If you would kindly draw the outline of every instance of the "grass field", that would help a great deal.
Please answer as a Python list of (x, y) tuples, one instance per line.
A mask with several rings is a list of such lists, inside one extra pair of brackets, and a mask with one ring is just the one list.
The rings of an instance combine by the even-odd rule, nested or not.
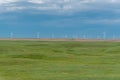
[(118, 42), (58, 42), (40, 41), (0, 41), (0, 80), (120, 80), (120, 43)]

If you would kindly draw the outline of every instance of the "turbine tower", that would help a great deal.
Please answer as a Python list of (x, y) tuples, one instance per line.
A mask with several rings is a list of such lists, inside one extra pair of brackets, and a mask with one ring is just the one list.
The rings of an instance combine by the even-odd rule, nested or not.
[(64, 37), (64, 38), (68, 38), (68, 37), (67, 33)]
[(10, 37), (12, 40), (13, 36), (13, 32), (10, 33)]
[(52, 34), (52, 38), (55, 38), (55, 36), (56, 35)]
[(84, 39), (86, 39), (86, 35), (84, 33), (83, 38)]
[(38, 31), (37, 36), (38, 40), (40, 37), (40, 33)]
[(103, 39), (106, 39), (106, 32), (103, 32)]
[(114, 41), (115, 39), (115, 35), (114, 34), (112, 38), (113, 38)]

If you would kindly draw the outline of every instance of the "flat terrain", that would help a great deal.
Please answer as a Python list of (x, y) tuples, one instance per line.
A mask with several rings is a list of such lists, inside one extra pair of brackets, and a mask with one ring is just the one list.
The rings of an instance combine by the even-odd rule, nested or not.
[(120, 42), (120, 39), (89, 39), (75, 38), (0, 38), (0, 40), (6, 40), (17, 41), (21, 41), (19, 40), (24, 41), (74, 41), (87, 42), (99, 42), (103, 41), (106, 42), (104, 41), (109, 42)]
[(97, 41), (91, 42), (83, 42), (65, 41), (57, 41), (53, 42), (49, 41), (24, 41), (20, 40), (14, 41), (6, 40), (1, 40), (0, 43), (0, 80), (120, 80), (120, 43), (118, 42), (95, 42)]

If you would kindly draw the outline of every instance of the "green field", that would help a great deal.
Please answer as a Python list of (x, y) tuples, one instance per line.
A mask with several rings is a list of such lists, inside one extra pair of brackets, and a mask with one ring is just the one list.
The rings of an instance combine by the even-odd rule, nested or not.
[(118, 42), (58, 42), (40, 41), (0, 41), (0, 80), (120, 80), (120, 43)]

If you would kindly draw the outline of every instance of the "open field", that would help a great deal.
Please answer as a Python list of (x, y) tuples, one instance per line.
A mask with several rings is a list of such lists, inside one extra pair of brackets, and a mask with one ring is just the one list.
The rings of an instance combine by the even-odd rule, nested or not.
[(120, 39), (101, 39), (103, 38), (99, 39), (90, 39), (76, 38), (0, 38), (0, 42), (2, 40), (6, 40), (17, 41), (21, 41), (19, 40), (24, 41), (74, 41), (87, 42), (102, 42), (100, 41), (109, 42), (120, 42)]
[(1, 40), (0, 43), (0, 80), (120, 80), (120, 42), (97, 42), (95, 41), (91, 42), (87, 42), (61, 41), (57, 41), (53, 42), (49, 41), (24, 41), (20, 40), (14, 41), (6, 40)]

